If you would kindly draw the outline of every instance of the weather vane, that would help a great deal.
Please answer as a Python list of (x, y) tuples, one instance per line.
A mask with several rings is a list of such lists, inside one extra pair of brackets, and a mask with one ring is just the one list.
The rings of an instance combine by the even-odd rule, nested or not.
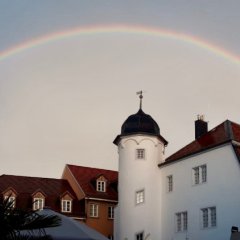
[(143, 95), (143, 91), (141, 91), (143, 90), (139, 91), (135, 94), (139, 95), (140, 103), (140, 109), (142, 109), (142, 103)]

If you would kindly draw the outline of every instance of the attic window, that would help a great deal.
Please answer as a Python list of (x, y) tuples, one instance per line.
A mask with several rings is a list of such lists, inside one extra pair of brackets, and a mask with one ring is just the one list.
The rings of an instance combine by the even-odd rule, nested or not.
[(102, 192), (106, 192), (106, 181), (104, 180), (97, 180), (97, 186), (96, 184), (97, 190), (97, 191)]
[(4, 198), (4, 200), (7, 200), (9, 204), (11, 204), (10, 208), (11, 206), (11, 208), (15, 208), (16, 204), (16, 200), (15, 196), (9, 196), (5, 195)]
[(33, 210), (42, 210), (44, 207), (44, 198), (34, 198), (33, 201)]
[(33, 196), (33, 210), (42, 210), (44, 208), (45, 202), (45, 197), (43, 193), (41, 192), (43, 191), (38, 191), (34, 193)]
[(66, 200), (62, 199), (61, 204), (61, 211), (64, 212), (72, 212), (72, 200)]

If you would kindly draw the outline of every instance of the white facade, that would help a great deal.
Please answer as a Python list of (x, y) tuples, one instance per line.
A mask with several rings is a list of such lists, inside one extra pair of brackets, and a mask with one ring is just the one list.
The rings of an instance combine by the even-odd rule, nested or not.
[[(179, 239), (210, 240), (214, 239), (221, 240), (230, 239), (230, 231), (232, 226), (240, 223), (240, 165), (231, 144), (226, 144), (182, 160), (169, 165), (163, 166), (160, 170), (162, 178), (161, 182), (166, 185), (162, 193), (162, 239), (167, 240)], [(216, 207), (216, 226), (203, 227), (203, 220), (202, 209), (210, 208)], [(198, 184), (194, 184), (194, 167), (206, 165), (206, 181)], [(187, 230), (177, 232), (176, 213), (187, 211)], [(167, 176), (173, 175), (173, 192), (167, 192)], [(209, 226), (211, 216), (208, 216)]]
[[(155, 214), (156, 212), (156, 204), (159, 213), (161, 204), (160, 194), (155, 194), (155, 189), (158, 189), (161, 193), (161, 185), (158, 165), (163, 158), (164, 145), (157, 137), (142, 135), (130, 135), (132, 136), (122, 137), (118, 145), (119, 157), (119, 178), (118, 176), (119, 186), (118, 190), (119, 194), (119, 203), (116, 212), (116, 239), (122, 239), (127, 240), (135, 239), (135, 236), (143, 232), (145, 236), (150, 234), (153, 239), (157, 239), (160, 237), (154, 233), (159, 233), (155, 231), (156, 227), (161, 233), (161, 214)], [(138, 158), (138, 150), (144, 150), (144, 154), (143, 158)]]
[[(240, 225), (240, 164), (233, 147), (232, 142), (230, 142), (211, 148), (181, 159), (158, 166), (159, 164), (164, 162), (164, 143), (157, 137), (151, 136), (147, 134), (134, 134), (127, 136), (122, 135), (118, 143), (119, 161), (119, 203), (115, 213), (115, 240), (140, 240), (144, 239), (153, 240), (223, 240), (230, 239), (231, 227), (235, 225)], [(144, 190), (144, 202), (137, 204), (136, 194)], [(144, 159), (137, 159), (137, 149), (145, 149), (145, 154)], [(143, 233), (143, 236), (137, 236), (138, 233)]]

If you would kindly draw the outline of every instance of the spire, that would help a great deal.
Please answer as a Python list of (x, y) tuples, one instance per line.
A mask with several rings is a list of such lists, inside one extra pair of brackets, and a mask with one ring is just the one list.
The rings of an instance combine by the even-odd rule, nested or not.
[(139, 95), (140, 103), (140, 109), (142, 109), (142, 103), (143, 95), (141, 94), (143, 94), (142, 90), (140, 91), (139, 91), (135, 94)]

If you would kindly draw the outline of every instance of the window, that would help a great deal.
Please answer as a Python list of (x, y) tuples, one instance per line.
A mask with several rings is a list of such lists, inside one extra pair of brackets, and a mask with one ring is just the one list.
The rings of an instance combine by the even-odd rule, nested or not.
[(145, 159), (145, 149), (137, 149), (136, 152), (136, 158), (139, 159)]
[(139, 240), (143, 240), (144, 238), (144, 234), (145, 233), (141, 232), (136, 234), (136, 238), (134, 239)]
[(44, 206), (44, 199), (42, 198), (34, 198), (33, 201), (33, 210), (42, 210)]
[(11, 204), (11, 208), (15, 208), (16, 204), (16, 198), (13, 196), (4, 196), (4, 199), (7, 200), (9, 200), (7, 201)]
[(176, 231), (178, 232), (187, 231), (188, 220), (187, 216), (187, 212), (185, 211), (186, 212), (182, 212), (176, 213)]
[(144, 202), (144, 190), (139, 190), (141, 191), (137, 191), (136, 194), (136, 204), (139, 204)]
[(97, 191), (101, 192), (105, 192), (106, 190), (106, 182), (103, 180), (97, 180)]
[(98, 205), (96, 204), (90, 204), (90, 217), (98, 217)]
[(61, 211), (64, 212), (71, 212), (72, 210), (72, 201), (70, 200), (62, 200), (61, 203)]
[(203, 183), (205, 183), (207, 180), (207, 166), (205, 165), (200, 165), (202, 166), (194, 167), (193, 170), (193, 184), (196, 185)]
[(174, 176), (170, 175), (168, 176), (167, 177), (167, 192), (172, 192), (173, 190), (173, 177)]
[(207, 207), (209, 208), (205, 208), (201, 209), (202, 219), (202, 227), (205, 228), (216, 227), (216, 207)]
[(114, 207), (113, 206), (109, 206), (108, 209), (108, 218), (110, 219), (114, 219)]

